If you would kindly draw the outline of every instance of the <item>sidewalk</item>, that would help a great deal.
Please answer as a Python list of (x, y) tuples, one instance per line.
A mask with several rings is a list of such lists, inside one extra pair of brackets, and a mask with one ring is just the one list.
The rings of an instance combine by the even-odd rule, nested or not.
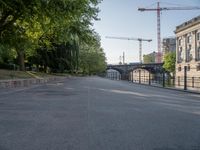
[(52, 81), (60, 80), (61, 79), (66, 78), (64, 77), (58, 77), (54, 76), (56, 77), (39, 78), (34, 78), (22, 79), (18, 79), (4, 80), (0, 80), (0, 89), (3, 88), (9, 88), (24, 87), (28, 87), (32, 85), (34, 85), (46, 83)]

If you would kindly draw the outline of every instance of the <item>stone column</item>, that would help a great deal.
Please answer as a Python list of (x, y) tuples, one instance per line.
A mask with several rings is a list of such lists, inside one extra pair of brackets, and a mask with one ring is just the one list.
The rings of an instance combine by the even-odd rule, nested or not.
[(192, 49), (191, 53), (193, 57), (193, 61), (196, 61), (197, 57), (197, 34), (196, 36), (197, 30), (196, 30), (192, 32), (192, 43), (191, 44), (192, 48), (191, 51)]
[(182, 49), (184, 50), (182, 50), (184, 58), (183, 56), (183, 59), (185, 63), (187, 59), (187, 34), (183, 36), (183, 38), (184, 44), (183, 42), (184, 46)]
[(179, 38), (177, 36), (176, 41), (176, 65), (179, 61)]

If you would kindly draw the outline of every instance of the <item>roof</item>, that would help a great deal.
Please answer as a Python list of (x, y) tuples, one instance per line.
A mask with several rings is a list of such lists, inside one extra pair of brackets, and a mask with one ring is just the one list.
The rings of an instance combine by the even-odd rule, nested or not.
[(188, 28), (197, 24), (200, 24), (200, 15), (196, 17), (191, 19), (192, 20), (187, 21), (176, 27), (175, 33), (179, 32)]

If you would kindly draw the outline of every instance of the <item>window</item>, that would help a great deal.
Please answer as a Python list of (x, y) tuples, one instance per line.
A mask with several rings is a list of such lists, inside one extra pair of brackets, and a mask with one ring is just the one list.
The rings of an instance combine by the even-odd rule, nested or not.
[(197, 50), (197, 61), (199, 61), (200, 59), (200, 45)]
[(199, 42), (200, 38), (200, 32), (198, 32), (197, 35), (197, 39)]
[(191, 43), (192, 41), (192, 36), (191, 35), (187, 37), (187, 43)]
[(179, 73), (181, 70), (181, 66), (179, 66), (178, 69)]
[(182, 47), (180, 47), (178, 53), (178, 63), (182, 62)]
[(187, 71), (190, 71), (190, 65), (188, 63), (187, 67)]
[(188, 49), (186, 51), (186, 62), (188, 62), (192, 60), (192, 55), (190, 53), (191, 49), (191, 45), (189, 45)]
[(196, 70), (199, 71), (200, 71), (200, 63), (196, 66)]
[(182, 44), (182, 39), (179, 39), (178, 42), (179, 46), (183, 45)]

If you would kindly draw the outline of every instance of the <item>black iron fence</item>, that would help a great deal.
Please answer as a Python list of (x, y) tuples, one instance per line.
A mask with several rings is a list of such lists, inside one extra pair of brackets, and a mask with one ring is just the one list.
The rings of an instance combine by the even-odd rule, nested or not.
[(164, 72), (160, 73), (143, 75), (139, 74), (139, 77), (134, 77), (134, 76), (129, 78), (129, 81), (138, 83), (142, 84), (146, 84), (150, 85), (166, 87), (177, 88), (185, 90), (191, 90), (200, 91), (200, 70), (198, 73), (196, 69), (197, 68), (188, 68), (186, 65), (183, 70), (178, 72), (174, 75)]
[(121, 80), (121, 74), (118, 72), (114, 71), (112, 72), (107, 72), (106, 77), (107, 78), (111, 79), (112, 80)]
[(164, 86), (162, 87), (169, 86), (173, 86), (174, 81), (171, 79), (173, 79), (168, 73), (164, 72), (163, 73), (151, 74), (149, 73), (145, 75), (144, 74), (142, 75), (143, 74), (134, 75), (129, 77), (129, 81), (134, 83), (145, 84), (157, 86)]
[[(154, 86), (165, 87), (176, 88), (186, 90), (192, 90), (199, 91), (200, 93), (200, 71), (197, 71), (196, 68), (188, 68), (186, 65), (182, 71), (177, 71), (175, 75), (173, 75), (167, 72), (155, 73), (157, 74), (145, 73), (139, 72), (136, 74), (135, 74), (132, 72), (129, 73), (128, 81), (131, 82), (141, 84), (145, 84)], [(109, 78), (113, 80), (121, 80), (121, 76), (119, 73), (113, 72), (109, 72), (109, 74), (107, 74), (107, 78)]]
[(199, 88), (200, 90), (200, 77), (186, 77), (186, 80), (185, 77), (181, 76), (180, 75), (177, 79), (177, 86), (184, 87), (184, 89), (191, 88)]

